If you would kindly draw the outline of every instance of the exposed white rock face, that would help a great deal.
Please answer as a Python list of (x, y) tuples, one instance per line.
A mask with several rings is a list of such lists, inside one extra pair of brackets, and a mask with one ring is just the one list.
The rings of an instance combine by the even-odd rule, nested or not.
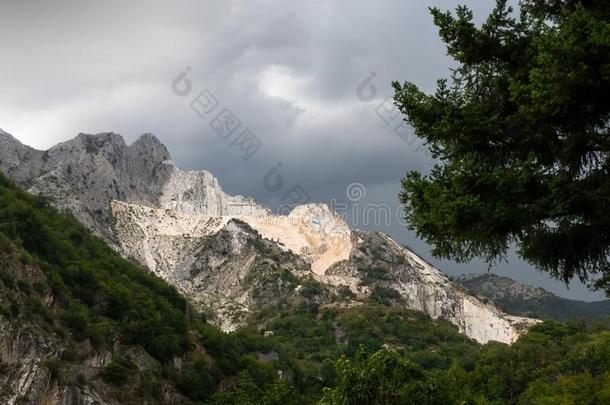
[(267, 216), (270, 210), (256, 203), (253, 199), (240, 196), (230, 196), (223, 192), (216, 178), (210, 173), (206, 171), (182, 171), (170, 162), (173, 169), (167, 181), (163, 186), (159, 201), (160, 207), (177, 211), (187, 214), (204, 214), (210, 216), (232, 216), (243, 215), (253, 217)]
[(176, 266), (192, 253), (192, 245), (198, 242), (197, 238), (207, 237), (216, 233), (227, 225), (231, 219), (237, 219), (246, 223), (266, 238), (277, 242), (281, 249), (293, 251), (310, 263), (313, 271), (318, 274), (323, 274), (326, 269), (336, 262), (348, 259), (351, 249), (350, 230), (346, 223), (323, 204), (311, 204), (297, 207), (287, 216), (257, 213), (253, 216), (243, 214), (215, 216), (201, 213), (185, 213), (184, 210), (159, 209), (116, 201), (111, 201), (111, 213), (115, 220), (114, 228), (120, 242), (120, 247), (124, 255), (134, 257), (166, 280), (171, 280), (174, 276)]
[(117, 241), (110, 229), (109, 202), (115, 200), (159, 208), (166, 208), (189, 214), (203, 214), (215, 216), (232, 215), (265, 216), (270, 211), (250, 198), (228, 195), (222, 191), (217, 180), (208, 171), (184, 171), (175, 166), (167, 149), (156, 137), (146, 133), (128, 146), (120, 135), (113, 133), (105, 133), (94, 135), (80, 134), (74, 139), (58, 144), (46, 151), (40, 151), (24, 145), (7, 133), (0, 131), (0, 170), (30, 192), (45, 195), (58, 207), (72, 212), (79, 220), (116, 248)]
[(336, 213), (332, 212), (326, 204), (307, 204), (295, 207), (287, 216), (280, 215), (255, 218), (240, 216), (239, 218), (256, 230), (265, 238), (277, 241), (281, 246), (299, 255), (311, 264), (311, 271), (322, 276), (328, 268), (337, 262), (348, 259), (351, 251), (351, 232), (347, 224)]
[(202, 214), (185, 214), (179, 211), (155, 208), (116, 201), (111, 201), (111, 213), (114, 219), (115, 234), (120, 242), (120, 252), (127, 257), (132, 257), (144, 264), (152, 271), (169, 282), (174, 282), (176, 266), (194, 252), (195, 247), (202, 237), (208, 236), (216, 233), (228, 223), (229, 217), (214, 217)]
[(71, 211), (78, 220), (104, 238), (112, 245), (116, 245), (110, 226), (110, 219), (108, 215), (109, 201), (115, 199), (155, 206), (162, 187), (173, 169), (172, 165), (164, 164), (170, 157), (166, 148), (153, 136), (149, 134), (143, 135), (129, 147), (120, 135), (112, 133), (103, 133), (96, 135), (80, 134), (75, 138), (54, 146), (46, 151), (38, 151), (20, 143), (9, 135), (0, 134), (0, 170), (15, 180), (18, 184), (32, 193), (46, 195), (58, 208)]
[(493, 341), (512, 343), (523, 333), (524, 327), (531, 325), (537, 321), (526, 318), (512, 317), (505, 314), (492, 305), (486, 304), (465, 292), (452, 282), (441, 272), (410, 250), (399, 245), (386, 235), (382, 235), (389, 245), (405, 258), (413, 268), (418, 269), (418, 278), (411, 278), (407, 277), (398, 280), (396, 288), (402, 295), (408, 299), (408, 308), (424, 311), (433, 318), (445, 318), (457, 325), (460, 331), (470, 337), (482, 343)]
[(509, 316), (490, 304), (486, 304), (468, 293), (459, 285), (451, 281), (442, 273), (409, 249), (400, 245), (388, 236), (378, 232), (352, 231), (352, 250), (349, 261), (340, 262), (328, 269), (325, 276), (317, 279), (335, 285), (347, 285), (355, 295), (370, 294), (372, 289), (380, 289), (384, 291), (393, 291), (401, 297), (394, 305), (425, 312), (432, 318), (443, 318), (455, 324), (462, 333), (482, 343), (493, 340), (511, 344), (537, 320)]

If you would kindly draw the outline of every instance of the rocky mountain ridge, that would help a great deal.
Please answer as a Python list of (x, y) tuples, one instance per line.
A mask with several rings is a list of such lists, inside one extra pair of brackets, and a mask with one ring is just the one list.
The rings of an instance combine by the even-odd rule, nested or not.
[(71, 212), (84, 224), (113, 244), (117, 242), (110, 230), (111, 220), (109, 202), (115, 200), (190, 213), (203, 213), (214, 216), (244, 214), (254, 216), (267, 214), (268, 210), (249, 199), (239, 196), (230, 196), (223, 192), (215, 178), (208, 171), (182, 171), (173, 164), (167, 148), (152, 134), (144, 134), (129, 146), (119, 134), (105, 133), (95, 135), (79, 134), (73, 139), (58, 144), (46, 151), (39, 151), (23, 144), (3, 130), (0, 134), (0, 170), (30, 192), (46, 196), (58, 206)]
[(492, 273), (474, 274), (460, 276), (456, 281), (462, 285), (472, 294), (485, 301), (492, 303), (511, 315), (531, 317), (542, 319), (569, 320), (573, 319), (590, 320), (600, 320), (607, 319), (610, 315), (610, 300), (604, 300), (593, 302), (587, 302), (562, 298), (542, 288), (535, 288), (503, 276)]
[[(375, 299), (392, 306), (424, 311), (433, 318), (442, 317), (457, 325), (460, 331), (481, 342), (493, 340), (509, 343), (515, 340), (534, 320), (511, 317), (471, 295), (408, 249), (380, 233), (351, 230), (343, 220), (321, 203), (296, 207), (288, 216), (275, 215), (252, 199), (224, 194), (216, 178), (206, 171), (183, 171), (173, 164), (165, 146), (154, 135), (144, 135), (128, 146), (120, 135), (109, 133), (94, 135), (81, 134), (46, 151), (39, 151), (23, 145), (7, 133), (0, 133), (0, 170), (32, 193), (44, 195), (57, 207), (71, 212), (83, 223), (124, 255), (144, 264), (152, 271), (177, 287), (199, 305), (210, 308), (216, 315), (218, 324), (228, 331), (238, 327), (251, 312), (263, 307), (279, 295), (288, 295), (309, 285), (319, 293), (313, 298), (323, 305), (339, 302), (343, 305), (357, 305), (366, 300)], [(270, 282), (261, 287), (261, 277)]]

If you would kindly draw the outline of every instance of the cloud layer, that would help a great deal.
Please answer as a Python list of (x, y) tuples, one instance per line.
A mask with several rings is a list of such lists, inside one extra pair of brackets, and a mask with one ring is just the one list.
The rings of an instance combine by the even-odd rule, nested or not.
[[(391, 80), (408, 80), (431, 92), (438, 78), (447, 77), (451, 63), (432, 23), (427, 7), (454, 8), (453, 1), (341, 0), (332, 2), (317, 0), (290, 2), (275, 0), (244, 1), (226, 0), (198, 2), (124, 2), (114, 1), (87, 3), (72, 1), (5, 2), (0, 7), (0, 85), (4, 92), (0, 100), (0, 127), (30, 145), (43, 149), (83, 132), (92, 133), (115, 131), (131, 141), (146, 131), (156, 134), (168, 147), (178, 165), (190, 169), (208, 169), (220, 178), (221, 184), (230, 193), (252, 195), (259, 200), (276, 206), (292, 186), (300, 186), (313, 201), (346, 201), (345, 188), (358, 181), (367, 188), (366, 203), (386, 203), (396, 210), (400, 178), (409, 170), (429, 170), (429, 161), (420, 142), (407, 131), (403, 140), (395, 130), (401, 119), (385, 109), (384, 98), (391, 95)], [(570, 297), (589, 298), (595, 296), (576, 283), (570, 291), (514, 258), (497, 271)], [(242, 123), (230, 139), (223, 139), (210, 127), (211, 120), (225, 107)], [(205, 88), (218, 102), (218, 108), (203, 118), (194, 112), (189, 103)], [(395, 223), (381, 227), (428, 257), (428, 248), (403, 226)], [(245, 127), (262, 143), (259, 149), (246, 161), (234, 140)], [(463, 265), (432, 260), (448, 273), (479, 272), (487, 269), (483, 263)], [(192, 88), (185, 97), (173, 93), (171, 83), (186, 67)], [(284, 182), (281, 190), (271, 190), (264, 182), (265, 174), (277, 166)], [(491, 1), (468, 1), (480, 20), (490, 11)]]

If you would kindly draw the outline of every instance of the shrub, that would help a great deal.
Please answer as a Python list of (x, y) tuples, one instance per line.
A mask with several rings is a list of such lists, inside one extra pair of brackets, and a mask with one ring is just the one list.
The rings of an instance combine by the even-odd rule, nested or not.
[(126, 384), (137, 371), (137, 366), (130, 359), (119, 356), (115, 356), (109, 364), (100, 372), (100, 376), (104, 382), (118, 386)]
[(321, 294), (323, 291), (321, 284), (312, 278), (306, 278), (302, 283), (302, 287), (300, 293), (303, 297), (310, 298)]
[(383, 287), (376, 286), (373, 290), (370, 296), (370, 299), (376, 302), (380, 303), (384, 305), (390, 305), (393, 300), (397, 300), (401, 298), (401, 295), (395, 289)]

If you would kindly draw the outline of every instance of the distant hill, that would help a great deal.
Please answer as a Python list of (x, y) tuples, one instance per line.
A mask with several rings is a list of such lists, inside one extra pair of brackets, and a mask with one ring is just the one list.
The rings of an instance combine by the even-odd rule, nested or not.
[(466, 288), (470, 293), (481, 299), (489, 301), (511, 315), (531, 317), (542, 319), (567, 320), (574, 319), (595, 320), (607, 318), (610, 314), (610, 300), (604, 300), (593, 302), (587, 302), (562, 298), (542, 288), (537, 288), (523, 284), (509, 278), (490, 273), (485, 274), (473, 274), (460, 276), (456, 281)]

